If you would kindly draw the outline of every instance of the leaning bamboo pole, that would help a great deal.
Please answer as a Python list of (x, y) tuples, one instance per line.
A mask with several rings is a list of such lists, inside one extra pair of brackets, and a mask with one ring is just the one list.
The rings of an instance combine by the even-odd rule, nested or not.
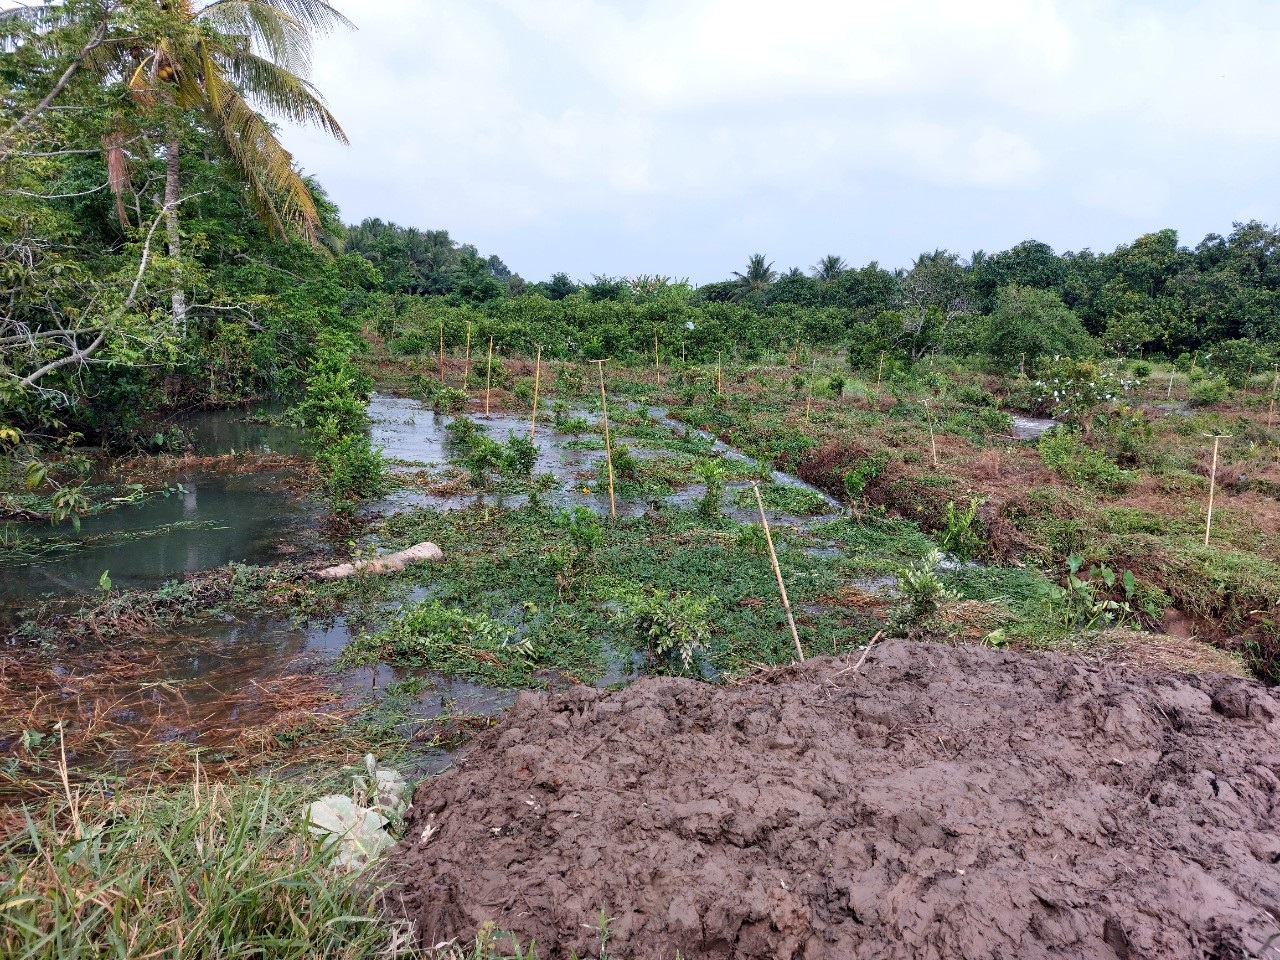
[(1213, 435), (1214, 443), (1210, 476), (1210, 485), (1207, 508), (1206, 526), (1204, 540), (1204, 546), (1209, 546), (1210, 540), (1210, 534), (1213, 516), (1216, 481), (1216, 472), (1218, 465), (1219, 446), (1220, 440), (1229, 435)]
[(799, 661), (804, 663), (805, 659), (793, 613), (773, 542), (758, 483), (753, 480), (752, 485), (758, 507), (773, 570), (779, 588), (780, 594)]
[(606, 451), (607, 472), (610, 504), (610, 517), (616, 517), (616, 507), (614, 487), (614, 474), (612, 465), (611, 440), (607, 412), (607, 404), (604, 375), (604, 366), (609, 359), (588, 361), (598, 365), (600, 390), (602, 409), (602, 420)]
[(932, 421), (932, 416), (928, 401), (923, 401), (925, 408), (929, 431), (933, 465), (934, 469), (939, 469), (939, 462), (935, 434)]
[(538, 344), (535, 365), (535, 380), (533, 392), (533, 396), (530, 438), (533, 439), (536, 434), (536, 424), (540, 379), (540, 362), (541, 346)]
[(486, 378), (485, 403), (485, 416), (489, 416), (490, 412), (490, 398), (492, 375), (492, 365), (494, 338), (492, 334), (489, 339), (488, 358)]
[(444, 385), (445, 381), (444, 346), (444, 338), (443, 321), (441, 320), (439, 326), (439, 352), (438, 357), (439, 375), (439, 379), (442, 386)]

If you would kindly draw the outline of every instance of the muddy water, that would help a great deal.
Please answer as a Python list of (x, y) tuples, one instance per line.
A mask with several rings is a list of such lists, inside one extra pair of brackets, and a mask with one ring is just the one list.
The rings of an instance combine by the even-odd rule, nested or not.
[[(57, 547), (31, 562), (7, 565), (0, 580), (0, 604), (19, 605), (44, 595), (71, 596), (95, 591), (105, 570), (116, 588), (152, 588), (170, 579), (233, 562), (264, 564), (280, 560), (295, 550), (321, 544), (316, 529), (323, 507), (287, 491), (279, 476), (191, 473), (170, 478), (182, 488), (84, 520), (81, 531), (23, 529)], [(266, 691), (287, 673), (329, 663), (352, 637), (344, 621), (301, 628), (282, 621), (255, 619), (245, 623), (217, 621), (195, 625), (146, 653), (152, 659), (143, 678), (131, 677), (113, 694), (122, 760), (144, 737), (215, 747), (226, 730), (269, 722), (280, 706)], [(378, 394), (370, 401), (370, 437), (396, 472), (447, 471), (450, 451), (446, 424), (453, 418), (436, 414), (416, 401)], [(609, 510), (609, 496), (596, 479), (604, 451), (579, 449), (573, 436), (539, 423), (537, 472), (556, 477), (549, 499), (560, 506), (582, 505), (602, 514)], [(301, 434), (288, 428), (248, 422), (236, 413), (211, 413), (184, 423), (200, 454), (301, 452)], [(409, 706), (405, 735), (445, 715), (495, 715), (510, 705), (516, 694), (433, 676), (416, 678), (427, 685)], [(341, 679), (349, 703), (357, 703), (411, 677), (410, 673), (383, 667), (348, 671)], [(406, 487), (373, 508), (389, 512), (413, 508), (454, 509), (473, 502), (474, 496), (435, 495), (418, 487)], [(650, 418), (676, 433), (701, 437), (709, 452), (740, 463), (751, 458), (718, 440), (671, 420), (663, 410), (653, 410)], [(526, 416), (473, 416), (479, 426), (500, 442), (530, 427)], [(756, 510), (735, 504), (735, 492), (749, 488), (748, 483), (728, 482), (723, 501), (726, 514), (743, 522), (756, 522)], [(625, 683), (636, 676), (637, 663), (619, 654), (599, 684)], [(839, 512), (839, 504), (824, 495), (827, 511), (824, 518), (771, 515), (771, 522), (806, 526)], [(657, 500), (688, 507), (703, 495), (701, 485), (690, 485)], [(637, 458), (686, 457), (619, 436)], [(618, 513), (636, 516), (657, 503), (618, 495)], [(450, 753), (428, 752), (422, 773), (449, 763)], [(774, 482), (811, 489), (795, 477), (775, 472)], [(56, 669), (74, 673), (82, 667), (71, 657)], [(518, 506), (524, 498), (508, 498), (507, 506)]]
[(27, 561), (7, 559), (0, 583), (0, 605), (27, 602), (43, 597), (85, 594), (96, 590), (105, 571), (116, 589), (152, 588), (170, 579), (235, 562), (262, 564), (283, 560), (282, 545), (292, 550), (315, 538), (314, 526), (321, 514), (320, 507), (290, 494), (280, 474), (221, 475), (209, 473), (186, 473), (170, 480), (182, 488), (84, 519), (78, 533), (65, 524), (55, 528), (24, 523), (22, 533), (37, 540), (36, 555)]
[(1035, 440), (1058, 423), (1053, 418), (1039, 418), (1014, 414), (1011, 418), (1013, 423), (1014, 435), (1018, 440)]
[[(156, 494), (83, 519), (78, 532), (69, 525), (8, 524), (6, 529), (37, 541), (28, 559), (7, 557), (0, 583), (0, 607), (20, 604), (44, 597), (88, 594), (97, 589), (105, 572), (116, 589), (153, 588), (168, 580), (235, 562), (262, 564), (280, 561), (285, 554), (317, 545), (316, 522), (322, 514), (322, 506), (291, 493), (281, 474), (265, 473), (236, 475), (193, 469), (167, 477), (168, 494)], [(240, 452), (294, 454), (302, 452), (302, 434), (298, 429), (250, 422), (239, 410), (196, 414), (179, 424), (193, 440), (195, 454), (218, 455)]]

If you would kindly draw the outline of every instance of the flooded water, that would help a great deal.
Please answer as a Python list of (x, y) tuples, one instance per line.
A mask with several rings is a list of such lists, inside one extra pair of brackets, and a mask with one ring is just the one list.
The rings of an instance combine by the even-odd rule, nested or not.
[[(393, 471), (407, 472), (424, 467), (442, 467), (447, 463), (451, 445), (446, 427), (455, 417), (436, 413), (414, 400), (375, 394), (370, 403), (371, 440), (392, 464)], [(554, 475), (556, 483), (547, 498), (556, 507), (584, 506), (602, 515), (611, 510), (607, 487), (598, 481), (606, 458), (603, 450), (583, 449), (577, 436), (555, 430), (553, 426), (540, 420), (534, 439), (539, 455), (533, 472)], [(750, 457), (713, 436), (672, 419), (664, 408), (646, 408), (651, 425), (675, 436), (702, 440), (701, 453), (736, 463), (753, 463)], [(476, 502), (476, 495), (436, 494), (406, 487), (370, 508), (385, 512), (415, 508), (458, 509)], [(628, 496), (622, 483), (614, 498), (617, 515), (634, 517), (659, 504), (691, 508), (705, 493), (705, 486), (691, 483), (657, 499)], [(625, 445), (636, 459), (647, 460), (665, 457), (685, 460), (688, 456), (657, 447), (646, 447), (644, 440), (627, 436), (627, 417), (636, 415), (637, 408), (629, 405), (611, 413), (615, 446)], [(512, 433), (527, 435), (531, 425), (527, 415), (471, 414), (475, 423), (497, 442), (505, 442)], [(758, 522), (756, 507), (738, 503), (737, 493), (751, 488), (746, 481), (726, 482), (723, 509), (725, 515), (739, 522)], [(772, 471), (773, 483), (811, 492), (825, 507), (818, 512), (828, 515), (844, 511), (840, 502), (786, 472)], [(814, 518), (770, 511), (771, 523), (804, 527)], [(574, 409), (572, 415), (594, 425), (599, 423), (598, 413)], [(523, 495), (502, 499), (502, 505), (514, 509), (528, 500)], [(598, 438), (599, 434), (587, 433), (582, 436)]]
[(96, 591), (105, 572), (117, 589), (152, 588), (174, 578), (234, 562), (265, 564), (286, 559), (282, 549), (290, 551), (316, 540), (315, 525), (321, 514), (320, 506), (290, 493), (281, 474), (218, 475), (185, 473), (172, 478), (171, 483), (182, 488), (83, 519), (78, 533), (69, 525), (21, 524), (21, 533), (36, 540), (29, 560), (6, 559), (0, 583), (0, 605), (27, 602), (49, 595), (77, 595)]
[(1057, 425), (1057, 421), (1051, 418), (1038, 418), (1015, 414), (1011, 418), (1013, 423), (1014, 435), (1020, 440), (1032, 440), (1036, 439), (1053, 427)]
[[(190, 472), (169, 476), (170, 491), (84, 519), (78, 533), (65, 526), (13, 525), (38, 541), (32, 560), (6, 564), (0, 582), (0, 606), (16, 607), (42, 597), (92, 595), (105, 572), (115, 589), (154, 588), (166, 581), (233, 562), (268, 564), (321, 545), (318, 529), (324, 506), (290, 491), (282, 474)], [(215, 748), (235, 731), (271, 722), (287, 706), (287, 684), (316, 666), (329, 664), (352, 638), (345, 621), (303, 627), (272, 619), (225, 620), (195, 624), (135, 654), (145, 659), (115, 680), (93, 685), (93, 695), (107, 705), (114, 749), (123, 760), (141, 744), (159, 741)], [(416, 401), (379, 394), (369, 403), (370, 437), (396, 474), (424, 474), (372, 508), (388, 512), (414, 508), (453, 509), (473, 503), (475, 493), (433, 492), (431, 482), (458, 473), (450, 464), (449, 416), (437, 414)], [(390, 688), (413, 689), (403, 720), (405, 736), (431, 735), (435, 718), (497, 715), (511, 703), (516, 693), (381, 666), (347, 671), (339, 679), (349, 706), (380, 697)], [(538, 454), (535, 472), (555, 477), (547, 498), (557, 506), (583, 505), (603, 515), (609, 511), (608, 489), (598, 479), (605, 452), (593, 448), (599, 433), (569, 434), (540, 422), (535, 438)], [(644, 421), (623, 407), (616, 413), (617, 444), (625, 444), (638, 460), (669, 458), (686, 463), (696, 455), (716, 455), (738, 464), (751, 458), (713, 437), (675, 422), (662, 410), (652, 410)], [(182, 424), (200, 455), (304, 453), (301, 432), (233, 412), (200, 413)], [(693, 506), (705, 490), (692, 483), (655, 498), (628, 496), (620, 483), (618, 514), (632, 517), (659, 505)], [(724, 513), (744, 523), (759, 519), (744, 480), (725, 483)], [(473, 415), (476, 424), (498, 442), (530, 429), (527, 416)], [(70, 692), (92, 681), (92, 659), (78, 654), (53, 667)], [(641, 666), (633, 655), (613, 651), (600, 685), (630, 682)], [(816, 512), (829, 520), (842, 505), (790, 475), (773, 473), (774, 483), (815, 492)], [(771, 523), (810, 527), (819, 517), (786, 515), (770, 510)], [(420, 773), (447, 765), (451, 752), (427, 750)], [(684, 446), (692, 438), (694, 450), (679, 452), (623, 434), (630, 432)], [(591, 411), (574, 411), (574, 415), (594, 423)], [(508, 497), (506, 506), (519, 506), (526, 497)]]

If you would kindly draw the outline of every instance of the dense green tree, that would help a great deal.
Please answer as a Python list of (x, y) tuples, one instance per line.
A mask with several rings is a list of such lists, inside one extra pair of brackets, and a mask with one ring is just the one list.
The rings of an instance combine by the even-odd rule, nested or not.
[(983, 351), (999, 365), (1007, 369), (1017, 369), (1025, 361), (1026, 371), (1034, 371), (1046, 357), (1083, 357), (1093, 353), (1096, 345), (1076, 316), (1054, 291), (1011, 285), (1000, 289), (996, 294), (994, 309), (983, 325), (979, 340)]

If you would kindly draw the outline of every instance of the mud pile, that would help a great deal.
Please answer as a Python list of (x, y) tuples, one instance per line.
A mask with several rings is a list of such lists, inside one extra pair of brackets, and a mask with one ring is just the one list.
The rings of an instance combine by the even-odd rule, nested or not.
[(394, 868), (407, 913), (427, 943), (472, 936), (486, 920), (538, 946), (541, 957), (597, 956), (597, 917), (608, 910), (610, 957), (875, 958), (1227, 958), (1280, 955), (1280, 699), (1255, 682), (1224, 676), (1184, 677), (1068, 658), (892, 641), (875, 650), (858, 671), (852, 658), (823, 658), (722, 688), (679, 679), (649, 679), (614, 694), (580, 688), (555, 696), (522, 694), (503, 723), (477, 740), (457, 768), (421, 785)]

